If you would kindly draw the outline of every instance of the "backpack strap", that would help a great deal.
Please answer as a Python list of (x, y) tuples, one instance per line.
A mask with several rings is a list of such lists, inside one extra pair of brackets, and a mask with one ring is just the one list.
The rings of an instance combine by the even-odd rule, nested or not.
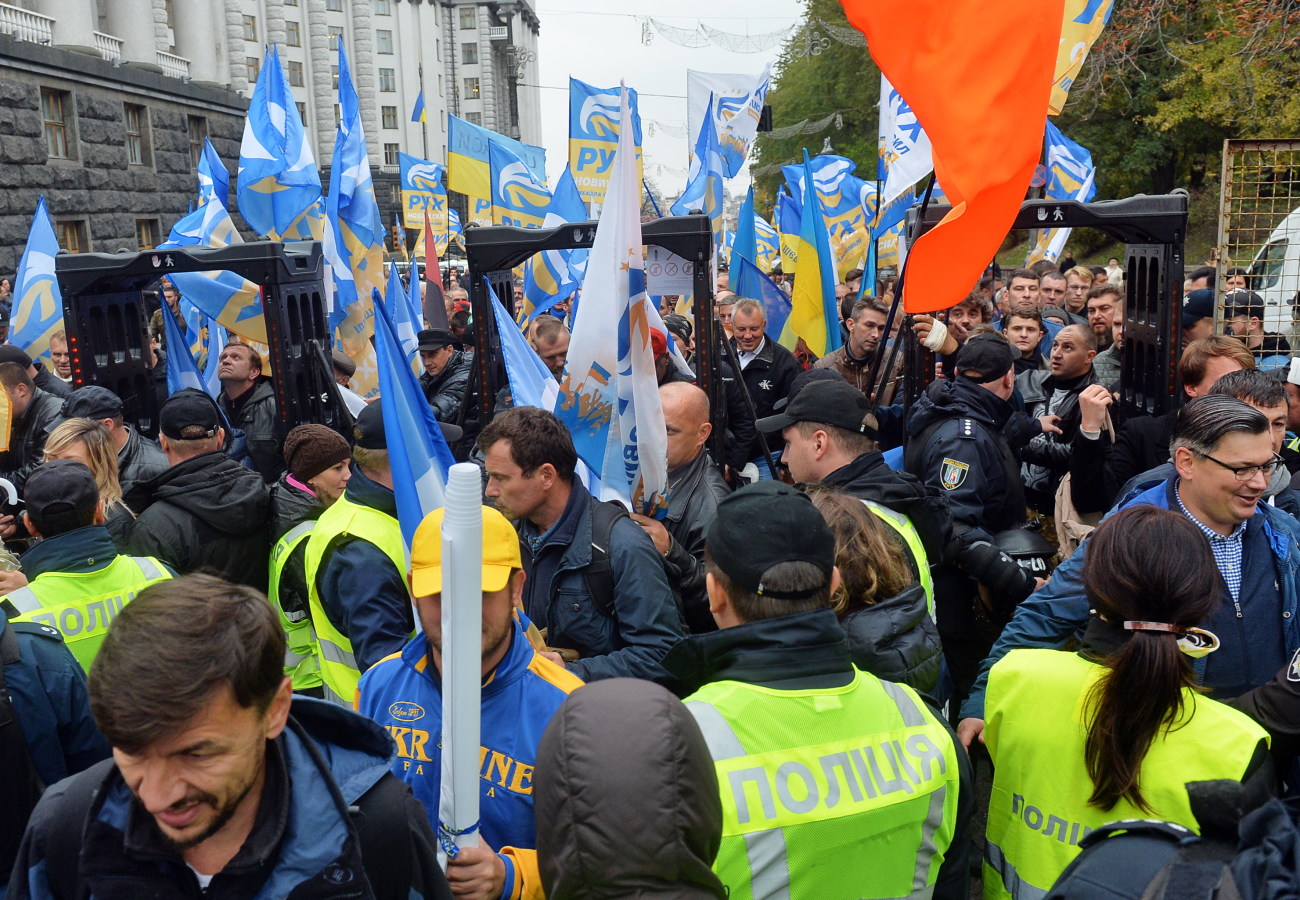
[(591, 507), (591, 561), (582, 573), (589, 593), (598, 611), (608, 618), (614, 618), (614, 581), (610, 559), (612, 532), (617, 521), (628, 516), (627, 512), (616, 503), (595, 501)]

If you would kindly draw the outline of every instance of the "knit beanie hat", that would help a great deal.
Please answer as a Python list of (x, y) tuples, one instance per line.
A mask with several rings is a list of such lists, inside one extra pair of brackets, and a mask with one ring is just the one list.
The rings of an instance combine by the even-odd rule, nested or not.
[(295, 427), (287, 435), (284, 443), (283, 452), (289, 472), (298, 480), (305, 483), (313, 477), (336, 464), (350, 459), (351, 451), (346, 439), (334, 430), (319, 424), (308, 424)]

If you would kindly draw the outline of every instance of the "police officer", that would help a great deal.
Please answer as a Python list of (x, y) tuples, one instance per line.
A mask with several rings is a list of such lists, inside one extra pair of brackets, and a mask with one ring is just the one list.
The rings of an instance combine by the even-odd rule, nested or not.
[[(955, 548), (949, 555), (963, 571), (937, 571), (935, 587), (937, 622), (957, 697), (964, 697), (974, 680), (980, 664), (1014, 606), (1035, 588), (1035, 579), (994, 546), (993, 535), (1025, 525), (1025, 501), (1019, 461), (1004, 434), (1014, 414), (1010, 401), (1015, 385), (1014, 359), (1019, 354), (1001, 334), (980, 334), (968, 340), (956, 354), (956, 377), (939, 383), (922, 396), (908, 420), (905, 469), (945, 493), (954, 523)], [(976, 606), (979, 596), (976, 582), (984, 586), (990, 602)]]
[(83, 463), (72, 460), (52, 460), (37, 468), (29, 477), (24, 491), (25, 507), (23, 522), (31, 535), (44, 539), (24, 555), (22, 577), (29, 580), (26, 585), (11, 590), (0, 602), (14, 619), (52, 625), (60, 630), (76, 658), (88, 672), (113, 617), (146, 586), (173, 577), (172, 571), (156, 558), (119, 555), (105, 524), (104, 509), (93, 474)]
[(854, 667), (829, 597), (839, 582), (833, 534), (809, 499), (790, 486), (761, 481), (722, 499), (706, 539), (706, 586), (719, 631), (685, 638), (663, 662), (680, 683), (715, 762), (727, 828), (714, 868), (733, 897), (889, 898), (910, 896), (967, 897), (967, 851), (972, 808), (969, 763), (951, 731), (911, 688), (881, 680)]

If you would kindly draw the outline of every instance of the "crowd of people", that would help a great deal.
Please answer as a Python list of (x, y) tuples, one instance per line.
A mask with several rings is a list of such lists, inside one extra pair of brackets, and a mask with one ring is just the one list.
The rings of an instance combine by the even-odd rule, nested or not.
[[(1188, 782), (1234, 783), (1241, 814), (1294, 787), (1300, 734), (1300, 497), (1300, 372), (1283, 337), (1263, 332), (1259, 299), (1234, 269), (1217, 335), (1213, 268), (1190, 272), (1182, 314), (1181, 401), (1165, 416), (1130, 415), (1117, 401), (1125, 374), (1123, 268), (1111, 267), (1048, 264), (989, 275), (952, 309), (889, 326), (893, 281), (864, 286), (857, 270), (836, 288), (844, 345), (823, 358), (779, 343), (760, 301), (717, 290), (722, 411), (672, 357), (696, 352), (689, 302), (662, 297), (664, 333), (652, 340), (667, 440), (669, 508), (657, 519), (599, 500), (586, 489), (572, 435), (556, 416), (500, 392), (482, 418), (468, 294), (453, 280), (445, 292), (447, 320), (418, 332), (421, 387), (451, 449), (483, 470), (480, 817), (468, 846), (442, 824), (442, 509), (403, 542), (381, 405), (350, 392), (355, 363), (336, 353), (333, 372), (356, 423), (349, 434), (304, 422), (281, 435), (273, 392), (257, 349), (235, 340), (218, 357), (219, 395), (185, 389), (162, 398), (154, 442), (106, 387), (73, 384), (65, 339), (49, 363), (0, 346), (0, 377), (13, 417), (0, 472), (17, 494), (1, 514), (0, 755), (8, 765), (0, 855), (12, 898), (181, 896), (847, 898), (967, 898), (977, 877), (985, 897), (1042, 898), (1108, 823), (1141, 817), (1199, 833), (1203, 806)], [(530, 319), (525, 336), (555, 379), (564, 379), (573, 309), (568, 301)], [(916, 341), (937, 355), (933, 381), (913, 404), (903, 402), (900, 342)], [(165, 296), (151, 331), (178, 305)], [(975, 774), (992, 761), (991, 787)]]

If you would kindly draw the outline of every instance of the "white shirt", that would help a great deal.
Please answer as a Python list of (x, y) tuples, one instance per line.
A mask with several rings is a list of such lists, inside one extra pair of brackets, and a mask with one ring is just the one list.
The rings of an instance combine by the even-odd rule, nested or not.
[(744, 370), (750, 362), (758, 356), (762, 351), (766, 343), (765, 335), (753, 352), (741, 351), (738, 354), (738, 361), (741, 369)]

